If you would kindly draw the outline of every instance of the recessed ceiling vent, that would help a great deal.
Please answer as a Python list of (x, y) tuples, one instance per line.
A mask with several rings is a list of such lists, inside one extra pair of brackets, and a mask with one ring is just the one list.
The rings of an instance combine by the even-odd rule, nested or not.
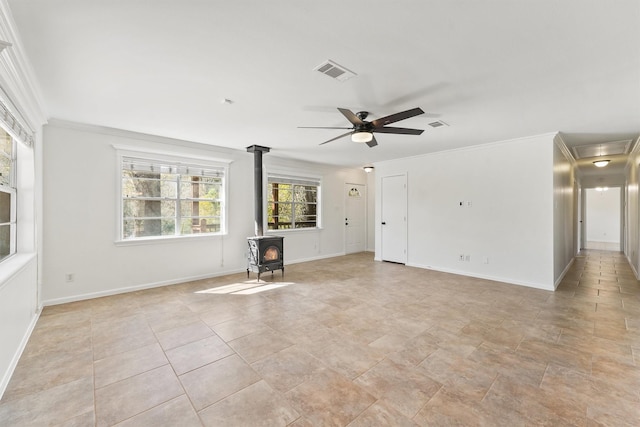
[(315, 68), (314, 67), (314, 71), (318, 71), (322, 73), (339, 81), (344, 81), (357, 75), (355, 73), (340, 65), (330, 60), (329, 59)]
[(439, 120), (429, 123), (429, 126), (436, 128), (444, 126), (448, 126), (449, 125), (440, 120)]
[(587, 158), (603, 156), (620, 155), (628, 154), (632, 140), (620, 140), (622, 141), (604, 142), (606, 143), (577, 146), (573, 147), (573, 150), (576, 160)]

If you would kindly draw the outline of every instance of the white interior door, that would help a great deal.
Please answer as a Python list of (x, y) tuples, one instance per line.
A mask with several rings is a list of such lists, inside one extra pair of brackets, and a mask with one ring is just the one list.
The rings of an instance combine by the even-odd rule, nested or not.
[(364, 252), (366, 248), (366, 186), (359, 184), (345, 184), (344, 188), (345, 194), (345, 240), (346, 238), (345, 249), (346, 253)]
[(381, 260), (402, 263), (406, 263), (407, 256), (406, 252), (407, 244), (407, 225), (406, 221), (407, 211), (407, 197), (406, 176), (401, 175), (397, 176), (382, 177), (381, 194)]

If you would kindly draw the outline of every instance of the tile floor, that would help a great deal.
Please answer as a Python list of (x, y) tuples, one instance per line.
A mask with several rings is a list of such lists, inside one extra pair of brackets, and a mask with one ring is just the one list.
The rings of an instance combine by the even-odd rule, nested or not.
[(241, 274), (45, 308), (0, 405), (0, 425), (5, 426), (347, 426), (483, 425), (490, 426), (552, 425), (557, 426), (638, 425), (640, 418), (640, 287), (622, 254), (614, 252), (586, 251), (577, 259), (556, 293), (373, 261), (369, 252), (286, 267), (286, 277), (265, 275), (268, 286), (258, 287)]

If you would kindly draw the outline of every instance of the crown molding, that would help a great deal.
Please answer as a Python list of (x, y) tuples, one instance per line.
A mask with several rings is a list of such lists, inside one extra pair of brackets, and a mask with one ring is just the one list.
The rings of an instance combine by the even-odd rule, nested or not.
[(27, 57), (7, 0), (0, 0), (0, 39), (4, 44), (4, 48), (0, 53), (0, 97), (13, 108), (15, 117), (22, 122), (23, 126), (39, 133), (41, 126), (46, 123), (48, 117), (40, 88), (31, 65)]

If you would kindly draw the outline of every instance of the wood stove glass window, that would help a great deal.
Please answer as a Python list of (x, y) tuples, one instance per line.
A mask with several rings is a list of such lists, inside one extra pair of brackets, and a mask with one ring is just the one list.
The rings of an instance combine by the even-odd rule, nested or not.
[(268, 176), (267, 217), (269, 230), (280, 230), (314, 228), (318, 227), (320, 180), (278, 176)]
[(200, 234), (217, 234), (224, 231), (224, 169), (209, 166), (123, 157), (122, 162), (122, 240), (155, 237), (181, 236)]

